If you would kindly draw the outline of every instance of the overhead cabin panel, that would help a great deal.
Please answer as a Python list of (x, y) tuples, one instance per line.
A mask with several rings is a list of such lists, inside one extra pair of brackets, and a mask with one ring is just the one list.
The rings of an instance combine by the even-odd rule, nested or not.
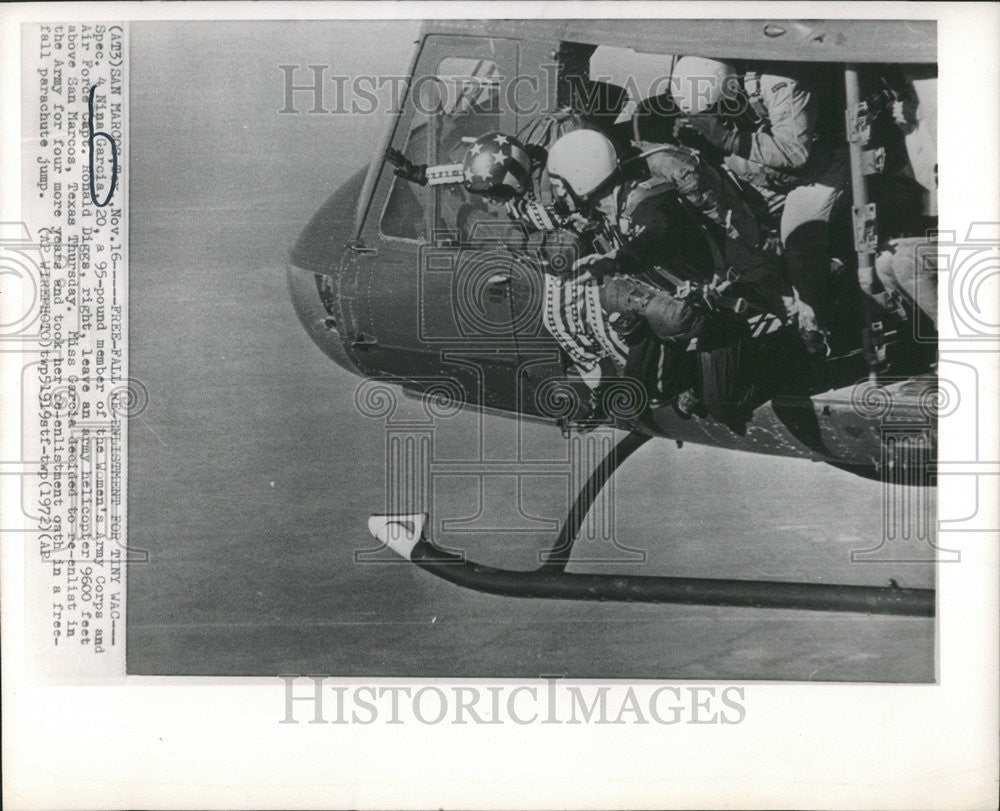
[(500, 36), (518, 39), (567, 41), (625, 47), (642, 52), (673, 54), (693, 54), (734, 59), (756, 59), (825, 62), (933, 63), (937, 61), (937, 30), (935, 21), (913, 20), (752, 20), (594, 19), (590, 20), (457, 20), (433, 21), (425, 24), (425, 32), (454, 33), (477, 36)]

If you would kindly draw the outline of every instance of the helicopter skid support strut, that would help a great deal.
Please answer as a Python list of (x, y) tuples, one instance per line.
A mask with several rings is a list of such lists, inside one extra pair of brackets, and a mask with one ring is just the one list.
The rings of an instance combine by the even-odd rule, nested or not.
[(602, 487), (624, 461), (650, 437), (633, 432), (622, 439), (595, 470), (571, 508), (558, 539), (541, 568), (527, 571), (503, 569), (479, 564), (437, 547), (425, 536), (426, 514), (371, 516), (368, 525), (372, 534), (395, 552), (426, 571), (456, 585), (486, 593), (510, 597), (769, 608), (885, 614), (929, 617), (935, 614), (935, 591), (927, 589), (731, 579), (721, 579), (622, 574), (590, 574), (565, 571), (579, 527)]

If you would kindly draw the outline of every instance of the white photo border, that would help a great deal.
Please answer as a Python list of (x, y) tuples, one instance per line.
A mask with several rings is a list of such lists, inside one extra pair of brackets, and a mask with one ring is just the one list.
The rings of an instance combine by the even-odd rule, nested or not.
[[(129, 677), (114, 685), (57, 687), (35, 685), (25, 678), (23, 546), (4, 537), (2, 575), (4, 801), (9, 807), (288, 808), (327, 807), (695, 807), (993, 808), (997, 798), (997, 742), (998, 546), (995, 534), (971, 532), (949, 537), (948, 546), (961, 549), (963, 563), (938, 567), (939, 680), (933, 685), (746, 683), (746, 719), (732, 726), (396, 725), (281, 724), (285, 688), (281, 680)], [(19, 25), (34, 20), (258, 19), (503, 17), (716, 17), (937, 19), (939, 36), (940, 100), (941, 228), (965, 232), (970, 222), (1000, 222), (998, 135), (1000, 10), (994, 5), (951, 3), (606, 3), (401, 3), (311, 3), (41, 4), (7, 5), (0, 14), (3, 62), (3, 222), (19, 218)], [(20, 431), (14, 404), (17, 358), (2, 354), (4, 439)], [(998, 458), (997, 391), (979, 433), (983, 459)], [(958, 443), (970, 428), (942, 418), (940, 443)], [(999, 379), (996, 356), (971, 357), (984, 381)], [(939, 481), (940, 503), (959, 496), (961, 476)], [(985, 526), (997, 526), (996, 499), (982, 506)], [(0, 516), (13, 506), (5, 480)]]

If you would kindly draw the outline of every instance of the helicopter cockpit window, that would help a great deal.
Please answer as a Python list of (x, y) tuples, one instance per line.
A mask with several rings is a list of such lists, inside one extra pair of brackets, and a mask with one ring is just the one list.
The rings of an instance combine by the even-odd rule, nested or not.
[(628, 100), (618, 119), (619, 126), (625, 127), (634, 140), (660, 142), (672, 138), (674, 108), (670, 92), (670, 79), (677, 56), (639, 52), (626, 48), (601, 45), (595, 50), (590, 60), (590, 74), (592, 79), (607, 82), (625, 89)]
[[(501, 78), (497, 64), (488, 59), (445, 56), (430, 76), (415, 75), (411, 85), (415, 110), (405, 147), (401, 151), (415, 165), (440, 166), (461, 163), (469, 144), (481, 134), (501, 128), (499, 107)], [(441, 185), (421, 186), (397, 177), (394, 182), (381, 219), (381, 231), (385, 236), (409, 239), (427, 238), (432, 233), (462, 232), (466, 218), (472, 210), (487, 216), (500, 216), (489, 210), (482, 199), (470, 194), (458, 182)]]
[(625, 89), (629, 99), (629, 110), (623, 112), (621, 117), (625, 118), (637, 102), (650, 97), (660, 95), (668, 91), (673, 64), (676, 58), (668, 55), (639, 52), (628, 48), (601, 45), (597, 47), (591, 57), (589, 71), (591, 80), (611, 83)]

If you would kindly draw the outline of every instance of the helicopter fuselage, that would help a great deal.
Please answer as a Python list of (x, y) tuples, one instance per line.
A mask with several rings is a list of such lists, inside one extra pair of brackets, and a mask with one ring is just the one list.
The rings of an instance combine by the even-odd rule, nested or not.
[[(337, 364), (360, 377), (386, 380), (417, 396), (428, 395), (466, 407), (564, 426), (572, 405), (559, 346), (542, 325), (543, 284), (537, 267), (514, 256), (505, 248), (502, 229), (472, 244), (439, 227), (449, 200), (436, 191), (412, 187), (394, 175), (381, 158), (390, 146), (405, 151), (419, 127), (426, 131), (417, 156), (442, 164), (434, 117), (421, 113), (413, 91), (379, 146), (374, 164), (354, 175), (319, 209), (292, 248), (287, 271), (292, 300), (300, 320), (313, 341)], [(626, 389), (608, 411), (609, 424), (633, 432), (732, 449), (826, 462), (870, 478), (880, 478), (887, 468), (924, 471), (930, 466), (936, 445), (935, 378), (931, 367), (873, 383), (860, 350), (811, 368), (809, 382), (793, 393), (778, 395), (758, 406), (742, 432), (705, 417), (683, 419), (671, 405), (644, 402), (642, 393)], [(412, 74), (442, 73), (473, 61), (479, 81), (509, 82), (528, 71), (540, 72), (554, 45), (547, 40), (491, 35), (457, 35), (449, 23), (437, 35), (431, 25), (418, 50)], [(520, 123), (515, 109), (533, 102), (523, 94), (535, 92), (537, 105), (553, 104), (553, 89), (520, 82), (516, 88), (518, 104), (492, 111), (488, 120), (461, 119), (473, 133), (485, 126), (514, 132)], [(897, 43), (901, 56), (916, 62), (922, 54), (908, 52), (906, 42)], [(497, 70), (483, 79), (482, 65), (488, 63)]]

